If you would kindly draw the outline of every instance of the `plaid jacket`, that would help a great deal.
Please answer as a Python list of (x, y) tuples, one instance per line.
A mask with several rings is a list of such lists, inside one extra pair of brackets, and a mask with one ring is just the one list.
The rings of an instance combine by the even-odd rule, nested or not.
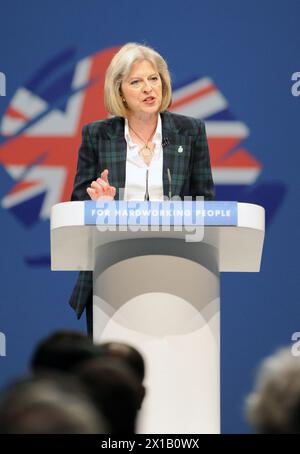
[[(214, 198), (214, 186), (212, 178), (208, 146), (204, 123), (200, 120), (164, 111), (161, 115), (162, 122), (163, 150), (163, 185), (164, 195), (168, 196), (169, 190), (168, 168), (171, 174), (172, 196), (193, 196), (204, 196), (207, 201)], [(124, 136), (124, 119), (120, 117), (114, 117), (110, 119), (91, 123), (85, 126), (82, 132), (82, 142), (79, 152), (78, 162), (71, 201), (90, 200), (86, 190), (93, 180), (96, 180), (104, 169), (109, 169), (109, 183), (117, 189), (115, 199), (119, 199), (119, 188), (125, 188), (126, 155), (127, 145)], [(92, 272), (84, 271), (79, 273), (77, 282), (70, 299), (70, 304), (79, 318), (88, 302), (92, 300), (93, 279)]]

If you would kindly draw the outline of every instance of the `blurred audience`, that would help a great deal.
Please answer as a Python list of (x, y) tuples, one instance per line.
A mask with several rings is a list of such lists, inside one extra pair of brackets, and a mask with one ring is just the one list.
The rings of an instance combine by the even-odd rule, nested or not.
[(127, 344), (119, 342), (108, 342), (100, 344), (102, 352), (110, 357), (115, 357), (120, 359), (124, 361), (130, 367), (131, 367), (134, 372), (142, 383), (144, 379), (145, 375), (145, 365), (144, 360), (141, 354), (133, 347)]
[[(143, 382), (145, 375), (145, 364), (142, 355), (133, 347), (121, 342), (108, 342), (96, 345), (84, 334), (69, 330), (60, 330), (49, 335), (36, 346), (30, 362), (33, 377), (19, 380), (0, 393), (0, 434), (95, 434), (99, 433), (130, 434), (135, 433), (138, 415), (145, 395)], [(255, 432), (263, 434), (300, 434), (300, 356), (293, 356), (290, 348), (280, 350), (264, 360), (259, 369), (255, 388), (246, 401), (246, 417)]]
[(252, 427), (257, 433), (266, 434), (300, 434), (300, 356), (293, 356), (289, 347), (278, 351), (274, 354), (264, 360), (259, 369), (256, 383), (254, 391), (249, 395), (246, 401), (246, 415), (249, 422)]
[(99, 355), (99, 351), (94, 345), (91, 339), (85, 335), (76, 331), (66, 330), (60, 330), (51, 334), (40, 342), (39, 342), (34, 351), (31, 360), (31, 368), (34, 373), (40, 372), (43, 370), (57, 370), (65, 372), (71, 372), (82, 362)]
[(0, 399), (0, 434), (93, 434), (106, 433), (110, 430), (108, 425), (93, 404), (81, 383), (75, 379), (75, 377), (60, 375), (47, 376), (24, 379), (12, 385), (1, 394)]
[[(60, 330), (51, 334), (39, 342), (33, 352), (30, 363), (30, 367), (33, 374), (32, 378), (24, 380), (5, 391), (0, 406), (0, 421), (2, 433), (100, 433), (105, 430), (109, 433), (135, 433), (137, 419), (145, 394), (143, 382), (145, 374), (145, 364), (142, 355), (132, 346), (119, 342), (108, 342), (98, 345), (93, 343), (89, 337), (79, 332), (68, 330)], [(92, 405), (92, 413), (98, 412), (98, 421), (91, 423), (92, 416), (88, 416), (88, 405)], [(81, 425), (81, 419), (86, 419), (86, 425)], [(79, 389), (78, 381), (83, 389)]]
[(84, 363), (78, 371), (79, 377), (86, 386), (90, 393), (92, 399), (109, 423), (114, 434), (120, 433), (135, 434), (138, 411), (144, 396), (144, 390), (142, 384), (133, 371), (125, 362), (113, 357), (111, 358), (105, 357), (91, 360)]

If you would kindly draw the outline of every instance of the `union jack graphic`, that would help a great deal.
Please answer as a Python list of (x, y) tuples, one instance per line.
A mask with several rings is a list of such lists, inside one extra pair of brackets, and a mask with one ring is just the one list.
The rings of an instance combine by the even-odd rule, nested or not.
[[(23, 223), (28, 226), (49, 218), (52, 205), (69, 199), (71, 193), (76, 166), (78, 149), (81, 141), (81, 131), (84, 124), (107, 117), (103, 102), (104, 78), (106, 69), (117, 48), (109, 48), (75, 62), (75, 49), (69, 49), (59, 54), (36, 72), (33, 78), (16, 92), (0, 124), (2, 143), (0, 147), (0, 162), (13, 180), (13, 184), (8, 193), (3, 196), (1, 203), (2, 207), (12, 212)], [(262, 165), (241, 144), (249, 134), (248, 126), (236, 119), (229, 109), (228, 102), (209, 77), (195, 77), (189, 81), (174, 87), (171, 111), (205, 120), (209, 144), (214, 180), (217, 187), (217, 198), (223, 201), (231, 192), (226, 189), (235, 188), (233, 200), (238, 200), (237, 188), (244, 188), (254, 184), (262, 169)]]
[(209, 144), (214, 181), (216, 185), (225, 184), (253, 184), (261, 171), (261, 164), (246, 150), (242, 148), (235, 149), (248, 135), (249, 131), (245, 124), (235, 119), (229, 109), (227, 101), (209, 77), (204, 78), (196, 79), (174, 91), (173, 101), (171, 110), (178, 113), (202, 119), (205, 121)]

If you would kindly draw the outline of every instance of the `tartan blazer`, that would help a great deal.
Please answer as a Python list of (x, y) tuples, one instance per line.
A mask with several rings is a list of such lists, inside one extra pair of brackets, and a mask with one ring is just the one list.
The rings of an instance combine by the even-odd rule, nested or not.
[[(166, 197), (169, 192), (169, 182), (167, 169), (170, 169), (171, 176), (172, 196), (180, 196), (183, 200), (183, 196), (204, 196), (205, 200), (212, 200), (214, 196), (214, 187), (211, 170), (209, 153), (204, 123), (200, 120), (167, 112), (161, 113), (163, 145), (163, 192)], [(90, 186), (92, 181), (97, 179), (106, 167), (109, 171), (108, 179), (111, 185), (116, 187), (116, 194), (115, 199), (119, 199), (119, 188), (125, 188), (127, 143), (124, 137), (124, 117), (114, 117), (109, 119), (88, 124), (82, 129), (82, 142), (79, 152), (77, 168), (71, 200), (76, 201), (91, 200), (85, 189)], [(70, 304), (79, 319), (88, 302), (92, 302), (93, 276), (91, 271), (81, 271), (70, 299)]]

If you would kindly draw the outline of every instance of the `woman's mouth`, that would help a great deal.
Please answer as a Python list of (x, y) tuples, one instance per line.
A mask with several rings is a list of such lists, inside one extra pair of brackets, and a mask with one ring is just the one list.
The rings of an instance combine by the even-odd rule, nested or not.
[(153, 104), (155, 102), (156, 98), (152, 96), (149, 96), (143, 100), (144, 103), (149, 104)]

